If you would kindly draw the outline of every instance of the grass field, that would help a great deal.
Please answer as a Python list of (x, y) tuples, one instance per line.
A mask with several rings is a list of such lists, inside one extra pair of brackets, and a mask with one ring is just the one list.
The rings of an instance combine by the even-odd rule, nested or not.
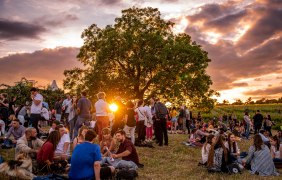
[[(215, 108), (209, 113), (202, 113), (202, 117), (205, 119), (211, 119), (214, 117), (218, 117), (221, 115), (226, 114), (228, 115), (232, 113), (236, 114), (237, 118), (242, 121), (245, 111), (248, 111), (251, 117), (253, 117), (256, 111), (256, 110), (260, 110), (262, 115), (264, 116), (269, 113), (272, 119), (276, 124), (275, 128), (280, 128), (281, 125), (282, 127), (282, 104), (253, 104), (251, 105), (233, 105), (215, 106)], [(195, 112), (194, 115), (196, 115)]]
[[(155, 145), (155, 148), (136, 148), (139, 154), (140, 160), (145, 166), (144, 168), (138, 170), (139, 175), (138, 179), (151, 180), (158, 180), (160, 179), (165, 180), (169, 180), (173, 179), (177, 180), (192, 179), (202, 179), (200, 180), (209, 179), (242, 179), (246, 180), (253, 179), (282, 179), (282, 177), (270, 177), (264, 178), (256, 175), (252, 175), (247, 171), (245, 171), (241, 174), (236, 175), (220, 174), (209, 174), (205, 168), (197, 166), (197, 165), (201, 158), (201, 154), (200, 149), (196, 148), (188, 147), (180, 143), (187, 140), (187, 135), (177, 134), (175, 135), (169, 135), (169, 146), (160, 147)], [(14, 149), (10, 150), (0, 150), (1, 155), (3, 155), (5, 159), (12, 159), (14, 154)], [(239, 144), (241, 151), (247, 151), (252, 142), (248, 141), (242, 140)], [(10, 179), (0, 175), (0, 179)], [(282, 171), (279, 172), (282, 173)]]

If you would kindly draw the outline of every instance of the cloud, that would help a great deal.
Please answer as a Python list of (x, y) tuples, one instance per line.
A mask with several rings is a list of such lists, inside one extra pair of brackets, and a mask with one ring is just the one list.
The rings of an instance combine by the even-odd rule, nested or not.
[(122, 2), (122, 0), (102, 0), (100, 3), (103, 5), (114, 5)]
[(49, 49), (45, 49), (37, 51), (30, 53), (16, 54), (0, 58), (0, 71), (2, 75), (0, 78), (0, 82), (10, 84), (19, 80), (23, 77), (34, 80), (38, 81), (38, 85), (45, 85), (49, 83), (53, 80), (57, 80), (58, 84), (62, 84), (62, 81), (64, 77), (63, 72), (66, 69), (70, 69), (74, 67), (81, 67), (81, 63), (77, 62), (76, 56), (80, 50), (78, 48), (66, 47), (61, 48)]
[(51, 27), (58, 26), (62, 27), (66, 22), (71, 21), (75, 21), (79, 20), (78, 16), (74, 14), (70, 14), (65, 12), (61, 13), (59, 13), (55, 15), (52, 16), (48, 15), (44, 15), (40, 17), (35, 19), (34, 22), (34, 23), (38, 24), (42, 24), (42, 25)]
[(256, 96), (260, 96), (273, 95), (282, 94), (282, 87), (269, 87), (271, 88), (264, 89), (260, 89), (258, 90), (245, 92), (244, 94), (248, 96), (254, 95)]
[[(185, 31), (188, 34), (209, 53), (209, 57), (212, 60), (207, 70), (213, 81), (212, 89), (221, 90), (226, 90), (235, 87), (233, 82), (237, 80), (262, 76), (266, 74), (273, 73), (281, 74), (282, 65), (282, 56), (281, 52), (282, 42), (282, 25), (281, 2), (273, 0), (271, 1), (255, 1), (250, 4), (244, 4), (239, 1), (230, 1), (220, 4), (207, 4), (198, 8), (199, 10), (196, 14), (185, 17), (189, 20), (189, 24)], [(238, 86), (245, 87), (246, 84), (237, 84)], [(213, 38), (216, 40), (212, 43)], [(274, 7), (271, 3), (275, 3)], [(207, 34), (211, 32), (211, 35)]]
[(207, 23), (204, 24), (205, 28), (217, 31), (222, 33), (227, 32), (234, 29), (238, 23), (238, 22), (242, 20), (242, 18), (247, 16), (248, 15), (247, 10), (243, 10), (232, 14), (225, 15), (207, 22)]
[(248, 86), (248, 83), (232, 83), (232, 86), (235, 87), (244, 87)]
[(0, 39), (11, 40), (18, 40), (24, 38), (37, 39), (41, 38), (38, 36), (42, 33), (48, 31), (43, 26), (35, 24), (32, 24), (24, 22), (20, 22), (12, 21), (5, 19), (0, 19)]
[(252, 26), (240, 39), (236, 47), (243, 51), (251, 49), (264, 42), (275, 35), (279, 34), (282, 30), (282, 9), (277, 8), (266, 7), (262, 8), (261, 8), (255, 12), (259, 18)]

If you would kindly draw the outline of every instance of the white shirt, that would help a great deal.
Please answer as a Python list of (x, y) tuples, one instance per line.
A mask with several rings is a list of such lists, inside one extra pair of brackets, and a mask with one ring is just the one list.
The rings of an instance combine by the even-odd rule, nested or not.
[(271, 150), (274, 152), (274, 157), (275, 155), (274, 159), (275, 158), (281, 159), (280, 154), (280, 149), (282, 148), (282, 144), (280, 144), (280, 147), (277, 151), (276, 148), (273, 146), (271, 146)]
[(100, 99), (95, 103), (96, 115), (97, 116), (108, 116), (108, 111), (109, 107), (108, 103), (103, 100), (104, 99)]
[[(70, 143), (70, 138), (68, 133), (67, 133), (63, 135), (60, 140), (56, 148), (55, 153), (56, 154), (62, 154), (64, 153), (63, 148), (64, 150), (64, 145), (66, 142)], [(66, 154), (69, 155), (70, 155), (69, 150), (70, 146), (69, 146), (67, 151)]]
[(62, 104), (62, 106), (66, 106), (65, 107), (67, 106), (66, 110), (65, 108), (65, 113), (70, 113), (71, 108), (72, 104), (72, 99), (65, 99)]
[(46, 108), (42, 108), (41, 112), (41, 116), (44, 117), (45, 120), (49, 120), (49, 112)]
[(244, 121), (248, 124), (252, 123), (251, 122), (250, 117), (248, 115), (244, 115)]
[(148, 119), (149, 117), (147, 111), (145, 107), (139, 107), (135, 109), (135, 112), (138, 113), (138, 121), (142, 121)]
[(43, 96), (41, 94), (37, 93), (34, 98), (34, 100), (38, 100), (40, 101), (39, 105), (37, 105), (33, 102), (35, 101), (32, 101), (31, 110), (31, 114), (41, 114), (42, 104), (43, 100)]
[(208, 161), (208, 157), (211, 146), (210, 144), (207, 144), (205, 149), (205, 145), (203, 146), (201, 151), (202, 157), (202, 163), (206, 163)]

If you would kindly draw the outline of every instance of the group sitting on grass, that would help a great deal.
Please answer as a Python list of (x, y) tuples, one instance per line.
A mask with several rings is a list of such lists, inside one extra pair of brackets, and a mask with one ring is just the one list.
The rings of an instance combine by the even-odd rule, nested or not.
[[(24, 135), (17, 140), (16, 145), (16, 155), (22, 153), (28, 154), (33, 161), (33, 173), (46, 174), (55, 173), (64, 174), (68, 173), (68, 178), (76, 180), (83, 179), (105, 179), (113, 177), (117, 170), (126, 169), (129, 173), (143, 167), (143, 165), (139, 163), (139, 158), (135, 147), (131, 140), (126, 137), (126, 133), (122, 130), (116, 130), (114, 139), (111, 135), (111, 132), (109, 128), (104, 128), (102, 131), (103, 136), (101, 142), (97, 142), (97, 136), (95, 131), (84, 126), (79, 129), (79, 135), (74, 139), (73, 144), (74, 145), (72, 155), (70, 155), (70, 143), (68, 131), (63, 125), (58, 125), (51, 131), (46, 141), (44, 143), (41, 139), (37, 138), (37, 132), (35, 128), (30, 127), (25, 130)], [(119, 144), (116, 150), (117, 144)]]
[[(233, 173), (232, 169), (237, 168), (238, 172), (240, 172), (244, 169), (250, 170), (251, 174), (257, 174), (262, 176), (279, 175), (276, 170), (276, 168), (281, 168), (282, 164), (282, 144), (280, 142), (279, 134), (274, 136), (269, 136), (269, 132), (262, 129), (257, 132), (253, 137), (253, 145), (250, 147), (248, 152), (240, 152), (240, 148), (237, 142), (241, 140), (244, 134), (238, 133), (238, 129), (234, 128), (232, 132), (229, 128), (224, 128), (224, 124), (221, 122), (219, 122), (217, 127), (211, 123), (207, 127), (201, 122), (196, 122), (196, 128), (192, 130), (187, 142), (184, 142), (184, 144), (194, 147), (201, 147), (202, 161), (198, 164), (207, 167), (209, 172), (224, 172)], [(246, 142), (249, 138), (249, 133), (248, 138), (244, 137)]]

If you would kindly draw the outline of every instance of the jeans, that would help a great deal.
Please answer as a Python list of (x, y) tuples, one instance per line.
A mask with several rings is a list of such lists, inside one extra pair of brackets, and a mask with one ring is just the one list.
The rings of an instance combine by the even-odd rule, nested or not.
[(249, 139), (250, 129), (250, 124), (246, 124), (245, 127), (245, 134), (244, 134), (247, 139)]
[(90, 118), (86, 118), (78, 117), (76, 123), (75, 122), (74, 133), (74, 137), (77, 137), (78, 135), (78, 131), (81, 126), (82, 126), (85, 121), (90, 121)]
[(18, 115), (18, 118), (22, 125), (24, 126), (25, 119), (23, 115)]
[(126, 125), (125, 124), (124, 130), (125, 132), (127, 137), (129, 137), (130, 134), (131, 141), (134, 145), (135, 143), (135, 130), (136, 126), (132, 127), (130, 127)]
[(69, 132), (70, 138), (70, 140), (73, 140), (74, 138), (74, 130), (77, 118), (77, 116), (76, 116), (70, 120), (69, 123), (69, 130), (70, 134)]
[(41, 114), (31, 114), (30, 117), (30, 122), (33, 128), (34, 127), (37, 131), (37, 135), (39, 135), (38, 122), (41, 118)]
[(60, 114), (55, 114), (55, 117), (57, 121), (61, 121), (61, 119), (62, 115)]

